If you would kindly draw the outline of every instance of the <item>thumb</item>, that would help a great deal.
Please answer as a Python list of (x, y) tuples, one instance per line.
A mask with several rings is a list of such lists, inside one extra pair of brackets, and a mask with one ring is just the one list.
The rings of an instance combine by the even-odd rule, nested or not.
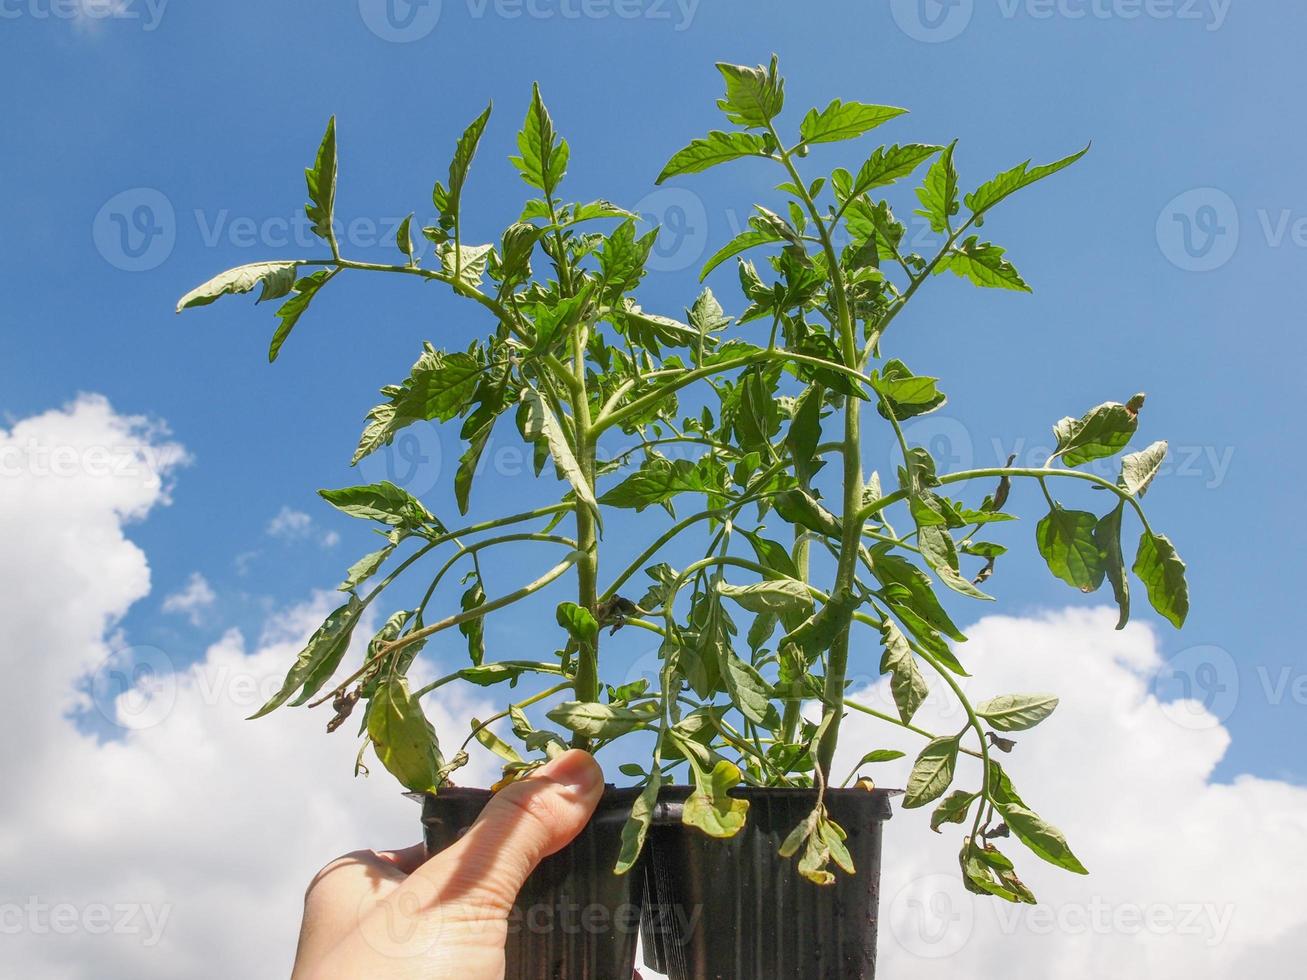
[(436, 888), (443, 902), (479, 911), (480, 915), (507, 915), (525, 881), (541, 860), (561, 849), (579, 834), (592, 815), (604, 790), (603, 772), (590, 753), (572, 749), (553, 760), (526, 779), (514, 782), (495, 795), (460, 841), (430, 859), (413, 876)]

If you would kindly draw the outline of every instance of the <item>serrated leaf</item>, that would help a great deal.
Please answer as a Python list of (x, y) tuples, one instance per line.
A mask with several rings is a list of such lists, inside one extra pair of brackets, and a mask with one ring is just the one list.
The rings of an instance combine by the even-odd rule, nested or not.
[(912, 173), (922, 163), (944, 148), (940, 146), (920, 144), (895, 145), (878, 147), (862, 166), (850, 185), (841, 193), (837, 184), (837, 191), (843, 199), (856, 198), (873, 189), (892, 184), (897, 180)]
[(929, 694), (929, 687), (916, 664), (913, 652), (906, 638), (893, 622), (885, 619), (881, 631), (884, 650), (880, 664), (880, 673), (891, 675), (891, 692), (903, 724), (910, 723), (917, 710)]
[(486, 109), (467, 127), (457, 142), (455, 152), (450, 164), (447, 188), (438, 182), (433, 189), (433, 202), (439, 213), (439, 221), (442, 228), (448, 232), (458, 226), (462, 193), (471, 164), (492, 110), (492, 105), (488, 105)]
[(336, 247), (333, 227), (338, 165), (336, 138), (336, 117), (331, 116), (313, 166), (305, 170), (307, 188), (310, 201), (305, 208), (313, 232)]
[(656, 183), (661, 185), (668, 177), (684, 174), (701, 172), (717, 165), (749, 156), (767, 156), (766, 145), (762, 137), (749, 133), (713, 131), (708, 133), (707, 137), (693, 140), (690, 144), (673, 155), (657, 178)]
[(652, 819), (662, 781), (662, 771), (655, 767), (650, 773), (640, 794), (633, 804), (631, 813), (622, 831), (621, 840), (621, 848), (614, 872), (619, 875), (625, 874), (634, 868), (642, 851)]
[(1186, 566), (1169, 539), (1163, 535), (1154, 535), (1146, 531), (1141, 535), (1133, 571), (1145, 585), (1150, 602), (1154, 609), (1177, 628), (1182, 627), (1189, 610), (1189, 596), (1186, 578)]
[(435, 732), (403, 677), (392, 677), (381, 684), (370, 702), (367, 721), (368, 733), (378, 757), (386, 768), (409, 790), (420, 793), (437, 791), (440, 778), (439, 774), (443, 764)]
[(1126, 455), (1122, 459), (1122, 469), (1117, 484), (1128, 493), (1142, 497), (1160, 471), (1168, 450), (1168, 442), (1158, 441), (1138, 452)]
[(959, 210), (959, 194), (958, 175), (954, 161), (954, 154), (957, 143), (955, 139), (941, 154), (928, 171), (922, 187), (917, 189), (916, 194), (923, 207), (915, 213), (927, 219), (932, 230), (937, 233), (946, 233), (951, 225), (950, 219)]
[(646, 460), (640, 469), (604, 493), (598, 501), (605, 506), (634, 509), (638, 512), (651, 505), (666, 503), (681, 493), (711, 491), (718, 487), (690, 460), (669, 460), (657, 455)]
[(986, 720), (995, 729), (1006, 732), (1027, 730), (1034, 727), (1052, 714), (1059, 702), (1058, 697), (1048, 694), (1022, 694), (1018, 695), (1005, 695), (985, 701), (975, 708), (976, 714)]
[(257, 285), (263, 287), (259, 302), (280, 298), (288, 294), (293, 286), (299, 262), (261, 262), (243, 265), (226, 271), (192, 290), (180, 299), (176, 309), (179, 314), (184, 310), (208, 305), (225, 295), (250, 293)]
[(338, 273), (338, 268), (320, 270), (295, 282), (293, 292), (277, 310), (275, 315), (281, 320), (270, 342), (269, 353), (269, 362), (275, 361), (289, 335), (320, 289)]
[(978, 236), (973, 235), (945, 255), (936, 267), (935, 274), (951, 271), (960, 277), (967, 279), (977, 286), (987, 288), (999, 288), (1027, 292), (1031, 292), (1029, 285), (1024, 281), (1017, 270), (1005, 257), (1005, 249), (988, 242), (980, 242)]
[(333, 611), (307, 641), (287, 675), (280, 690), (249, 719), (253, 720), (266, 715), (288, 701), (298, 688), (301, 692), (296, 704), (305, 702), (317, 692), (335, 671), (348, 648), (353, 631), (363, 607), (359, 599), (352, 594), (347, 602)]
[(542, 100), (538, 83), (533, 88), (532, 99), (522, 128), (517, 137), (517, 145), (521, 155), (510, 159), (528, 184), (541, 190), (547, 195), (552, 195), (565, 173), (569, 155), (568, 144), (555, 133), (552, 119)]
[(1082, 511), (1067, 511), (1059, 504), (1055, 504), (1052, 511), (1037, 524), (1037, 542), (1039, 550), (1054, 575), (1083, 592), (1092, 592), (1101, 586), (1105, 573), (1102, 557), (1093, 535), (1098, 519), (1094, 514)]
[(726, 82), (726, 96), (718, 102), (718, 106), (732, 123), (749, 128), (763, 128), (782, 111), (784, 103), (784, 80), (778, 75), (778, 60), (774, 55), (769, 67), (751, 67), (721, 63), (716, 66)]
[(953, 780), (959, 747), (959, 736), (936, 739), (929, 743), (918, 757), (909, 778), (903, 806), (907, 808), (919, 808), (942, 796)]
[(319, 495), (334, 507), (352, 517), (380, 522), (392, 526), (407, 529), (415, 529), (427, 524), (441, 530), (440, 523), (419, 500), (405, 490), (388, 481), (334, 490), (319, 490)]
[(724, 261), (755, 247), (780, 242), (784, 240), (776, 231), (769, 229), (751, 229), (738, 234), (710, 257), (701, 270), (699, 278), (701, 282)]
[[(1079, 419), (1064, 418), (1053, 429), (1057, 444), (1055, 456), (1060, 457), (1066, 465), (1074, 467), (1090, 461), (1114, 455), (1127, 445), (1138, 427), (1138, 409), (1121, 403), (1109, 402), (1093, 408)], [(1142, 405), (1142, 396), (1136, 396), (1131, 405)]]
[(1075, 163), (1087, 153), (1090, 147), (1086, 146), (1082, 151), (1049, 164), (1030, 168), (1030, 160), (1000, 174), (967, 196), (965, 202), (974, 213), (983, 213), (1017, 191), (1059, 171)]
[(800, 136), (804, 143), (817, 143), (839, 141), (855, 138), (907, 112), (901, 108), (852, 102), (845, 103), (836, 98), (826, 108), (819, 111), (815, 108), (809, 111), (800, 125)]

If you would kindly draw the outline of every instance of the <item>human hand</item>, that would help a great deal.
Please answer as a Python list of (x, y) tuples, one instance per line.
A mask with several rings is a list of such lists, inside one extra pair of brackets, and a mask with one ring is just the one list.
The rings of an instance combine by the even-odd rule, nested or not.
[(428, 860), (423, 844), (398, 851), (360, 851), (338, 858), (318, 873), (309, 887), (292, 980), (503, 980), (507, 921), (519, 889), (540, 861), (569, 843), (585, 826), (603, 793), (602, 769), (588, 753), (573, 749), (496, 794), (461, 840)]

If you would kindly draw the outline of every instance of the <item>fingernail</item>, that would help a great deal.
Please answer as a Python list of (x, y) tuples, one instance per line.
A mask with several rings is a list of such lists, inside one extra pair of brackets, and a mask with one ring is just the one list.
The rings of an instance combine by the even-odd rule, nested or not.
[(588, 793), (601, 784), (603, 779), (602, 770), (590, 754), (578, 749), (573, 749), (552, 760), (538, 771), (538, 775), (575, 790), (579, 793)]

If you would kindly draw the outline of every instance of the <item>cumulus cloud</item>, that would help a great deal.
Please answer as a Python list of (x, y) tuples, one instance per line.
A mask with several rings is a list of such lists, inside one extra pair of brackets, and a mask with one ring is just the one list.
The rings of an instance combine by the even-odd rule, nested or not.
[(316, 538), (323, 548), (331, 548), (338, 544), (340, 539), (339, 534), (332, 530), (320, 531), (309, 514), (284, 505), (281, 510), (271, 519), (266, 529), (269, 536), (285, 541), (299, 541)]
[(201, 573), (194, 571), (182, 589), (165, 597), (161, 607), (162, 612), (184, 616), (196, 627), (202, 623), (205, 611), (211, 608), (218, 598), (211, 585)]
[[(963, 829), (948, 825), (942, 838), (929, 831), (926, 811), (899, 811), (885, 829), (880, 947), (886, 975), (919, 978), (988, 978), (1005, 975), (1056, 976), (1059, 980), (1241, 978), (1255, 963), (1264, 977), (1297, 977), (1307, 931), (1307, 911), (1294, 870), (1307, 864), (1307, 788), (1244, 775), (1225, 785), (1210, 778), (1229, 745), (1229, 733), (1197, 703), (1158, 702), (1151, 683), (1165, 665), (1156, 634), (1144, 624), (1114, 632), (1114, 610), (1057, 611), (1033, 618), (987, 617), (972, 627), (962, 653), (976, 677), (964, 684), (973, 700), (1009, 693), (1049, 691), (1063, 696), (1057, 712), (1037, 729), (1017, 736), (1017, 750), (1000, 758), (1026, 802), (1063, 830), (1091, 876), (1077, 877), (1045, 865), (1014, 841), (1000, 842), (1042, 904), (1016, 907), (969, 895), (960, 886), (956, 859)], [(877, 769), (878, 784), (901, 787), (922, 740), (858, 714), (845, 727), (840, 771), (873, 747), (902, 748), (910, 757)], [(966, 720), (939, 683), (915, 722), (940, 734), (957, 732)], [(893, 712), (887, 685), (879, 681), (861, 692), (862, 700)], [(959, 765), (958, 787), (979, 786), (979, 766)]]
[[(0, 430), (0, 663), (12, 696), (0, 718), (6, 783), (0, 802), (0, 943), (7, 975), (59, 980), (286, 976), (305, 882), (327, 858), (360, 845), (402, 845), (416, 838), (416, 810), (383, 774), (362, 782), (351, 778), (354, 744), (343, 733), (327, 738), (319, 715), (289, 710), (252, 724), (243, 720), (279, 681), (301, 640), (334, 602), (326, 592), (282, 613), (253, 641), (230, 630), (199, 657), (133, 645), (121, 626), (123, 615), (150, 592), (149, 562), (124, 529), (167, 501), (167, 483), (186, 456), (157, 424), (116, 414), (104, 399), (88, 398)], [(1211, 775), (1230, 742), (1228, 732), (1198, 704), (1160, 704), (1149, 684), (1163, 662), (1157, 636), (1143, 624), (1114, 633), (1109, 611), (1074, 611), (1020, 619), (989, 616), (972, 627), (963, 655), (981, 680), (966, 682), (973, 697), (1043, 689), (1063, 695), (1061, 707), (1003, 760), (1026, 801), (1065, 831), (1093, 876), (1081, 879), (1045, 866), (1014, 842), (1007, 848), (1044, 904), (1020, 909), (964, 894), (957, 878), (958, 827), (934, 836), (923, 812), (899, 812), (886, 828), (880, 942), (883, 975), (916, 979), (1048, 976), (1062, 980), (1290, 977), (1307, 951), (1307, 916), (1296, 871), (1307, 863), (1307, 789), (1250, 775), (1216, 784)], [(920, 740), (854, 714), (846, 723), (841, 771), (871, 747), (920, 749)], [(963, 719), (945, 695), (936, 691), (916, 719), (931, 730), (957, 732)], [(487, 705), (445, 700), (435, 719), (441, 727), (458, 725)], [(891, 704), (883, 683), (867, 676), (861, 698), (885, 709)], [(877, 770), (880, 785), (902, 785), (905, 762)], [(119, 464), (105, 467), (96, 447), (113, 447)], [(960, 783), (976, 782), (977, 769), (962, 767)], [(490, 772), (472, 770), (468, 782), (486, 780)]]
[[(0, 458), (12, 464), (0, 480), (0, 540), (5, 540), (5, 561), (0, 564), (0, 662), (11, 697), (0, 717), (5, 783), (0, 800), (0, 939), (5, 975), (57, 980), (201, 977), (276, 977), (288, 975), (305, 883), (328, 858), (360, 846), (400, 846), (418, 838), (417, 810), (383, 773), (367, 781), (352, 778), (355, 744), (343, 733), (327, 738), (321, 715), (290, 711), (254, 723), (243, 720), (278, 683), (306, 634), (321, 620), (333, 599), (325, 593), (281, 614), (255, 644), (231, 630), (189, 666), (183, 653), (130, 645), (119, 624), (126, 611), (150, 592), (149, 562), (123, 529), (166, 501), (165, 484), (182, 453), (146, 421), (117, 415), (103, 399), (88, 398), (0, 430)], [(28, 460), (80, 459), (96, 446), (136, 447), (138, 459), (171, 459), (173, 464), (133, 471), (73, 465), (56, 474), (46, 465), (17, 466), (15, 448)], [(466, 725), (462, 716), (485, 706), (446, 700), (437, 723)], [(88, 714), (95, 726), (79, 725), (75, 716)], [(472, 770), (467, 779), (484, 780), (490, 773)]]

